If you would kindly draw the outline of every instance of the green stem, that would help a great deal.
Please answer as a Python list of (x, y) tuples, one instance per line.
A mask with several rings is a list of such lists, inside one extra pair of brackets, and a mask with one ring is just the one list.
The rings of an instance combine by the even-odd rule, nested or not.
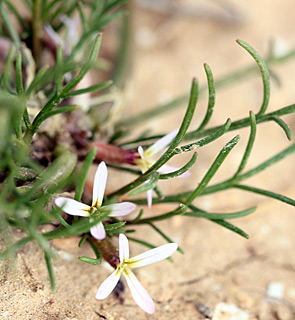
[(41, 41), (40, 43), (42, 29), (41, 20), (40, 13), (41, 15), (41, 0), (34, 0), (33, 11), (33, 20), (32, 18), (33, 24), (33, 54), (35, 61), (38, 61), (40, 55), (41, 45)]

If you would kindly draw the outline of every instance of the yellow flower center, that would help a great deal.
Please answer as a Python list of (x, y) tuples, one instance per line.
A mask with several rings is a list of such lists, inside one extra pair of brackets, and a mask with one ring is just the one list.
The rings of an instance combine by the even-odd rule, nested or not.
[(147, 171), (154, 163), (154, 161), (149, 157), (151, 157), (150, 152), (145, 151), (143, 154), (143, 159), (141, 158), (139, 158), (135, 160), (135, 164), (137, 164), (140, 168), (142, 172), (143, 173)]

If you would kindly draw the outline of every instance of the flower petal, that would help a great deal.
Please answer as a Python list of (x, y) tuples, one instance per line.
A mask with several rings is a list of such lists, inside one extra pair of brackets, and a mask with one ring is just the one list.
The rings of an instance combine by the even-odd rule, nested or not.
[(76, 216), (81, 216), (88, 217), (90, 208), (88, 205), (81, 203), (73, 199), (63, 197), (59, 197), (55, 199), (55, 203), (58, 207), (62, 208), (62, 210), (68, 214)]
[(107, 177), (107, 168), (105, 162), (101, 162), (98, 167), (95, 176), (93, 186), (93, 193), (92, 206), (98, 207), (99, 208), (102, 204), (104, 194), (106, 185)]
[(120, 278), (120, 273), (117, 268), (107, 279), (105, 279), (98, 289), (97, 294), (96, 292), (95, 298), (99, 300), (105, 299), (113, 290), (117, 284)]
[(152, 200), (153, 196), (152, 195), (152, 189), (151, 189), (147, 191), (147, 201), (149, 209), (151, 209), (152, 205)]
[(125, 259), (129, 259), (129, 246), (127, 237), (122, 233), (119, 236), (119, 250), (120, 262), (123, 263)]
[(64, 49), (64, 42), (58, 34), (51, 26), (50, 24), (46, 23), (44, 26), (44, 30), (49, 37), (54, 41), (56, 45), (62, 46)]
[(127, 268), (125, 268), (123, 272), (123, 274), (126, 280), (134, 300), (138, 306), (144, 310), (146, 312), (150, 314), (153, 314), (155, 310), (155, 306), (153, 301), (145, 289), (138, 280), (131, 270)]
[(94, 226), (90, 228), (90, 232), (93, 237), (98, 240), (102, 240), (106, 237), (106, 233), (103, 225), (102, 222), (100, 222)]
[(148, 265), (162, 260), (165, 259), (170, 256), (176, 251), (178, 247), (178, 243), (168, 243), (170, 244), (163, 245), (157, 248), (152, 249), (136, 256), (132, 258), (128, 259), (128, 266), (131, 268), (136, 268)]
[(144, 151), (141, 145), (140, 147), (139, 145), (138, 149), (138, 153), (140, 156), (143, 161), (144, 159)]
[(130, 213), (135, 210), (136, 206), (136, 205), (130, 202), (124, 202), (120, 203), (103, 206), (106, 210), (110, 210), (111, 212), (109, 216), (111, 217), (115, 217), (124, 216)]
[(175, 130), (168, 134), (163, 137), (157, 141), (151, 146), (146, 150), (146, 153), (150, 155), (148, 156), (156, 154), (162, 150), (168, 145), (169, 145), (172, 140), (174, 139), (178, 132), (178, 129), (175, 129)]
[[(163, 174), (165, 174), (173, 172), (179, 170), (179, 168), (171, 166), (165, 164), (159, 169), (158, 170), (159, 172)], [(178, 176), (177, 178), (182, 178), (189, 177), (191, 175), (189, 171), (186, 172)]]

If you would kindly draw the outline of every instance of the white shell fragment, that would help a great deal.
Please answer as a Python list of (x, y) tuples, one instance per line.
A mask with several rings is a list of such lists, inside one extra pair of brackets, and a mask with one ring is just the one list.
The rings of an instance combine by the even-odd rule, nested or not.
[(269, 283), (267, 290), (267, 295), (269, 298), (273, 298), (281, 300), (282, 298), (283, 300), (284, 292), (284, 285), (282, 283), (278, 282), (271, 282), (273, 283)]
[(215, 306), (215, 307), (212, 320), (249, 320), (249, 315), (247, 311), (244, 311), (238, 308), (236, 305), (232, 304), (228, 304), (221, 302)]

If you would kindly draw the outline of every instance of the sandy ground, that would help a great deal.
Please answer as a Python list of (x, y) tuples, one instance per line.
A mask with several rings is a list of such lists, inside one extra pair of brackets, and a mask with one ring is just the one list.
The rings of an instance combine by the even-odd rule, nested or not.
[[(212, 212), (229, 212), (246, 208), (258, 204), (258, 210), (251, 216), (233, 222), (250, 234), (250, 240), (246, 240), (205, 220), (181, 217), (157, 224), (184, 249), (185, 254), (174, 254), (175, 263), (164, 262), (137, 270), (137, 275), (156, 303), (155, 319), (210, 319), (217, 303), (233, 304), (242, 311), (233, 318), (228, 315), (216, 316), (216, 320), (243, 320), (247, 311), (249, 319), (272, 320), (295, 320), (295, 275), (294, 234), (295, 216), (294, 207), (239, 191), (230, 190), (216, 195), (199, 198), (196, 205)], [(206, 83), (203, 62), (210, 64), (216, 78), (252, 62), (251, 57), (235, 43), (236, 37), (247, 41), (261, 53), (266, 53), (267, 40), (277, 37), (287, 45), (294, 45), (293, 33), (295, 22), (292, 16), (295, 6), (292, 1), (272, 0), (271, 4), (267, 1), (230, 2), (231, 7), (236, 9), (240, 17), (239, 22), (227, 22), (219, 19), (220, 9), (217, 17), (201, 16), (165, 15), (134, 4), (133, 12), (135, 45), (134, 50), (133, 74), (130, 79), (133, 86), (132, 99), (128, 112), (132, 114), (188, 91), (192, 77), (197, 76), (201, 83)], [(101, 302), (94, 299), (97, 288), (110, 272), (106, 265), (91, 266), (76, 260), (79, 255), (91, 255), (89, 247), (77, 248), (78, 238), (52, 241), (58, 257), (54, 263), (58, 291), (54, 293), (50, 291), (44, 259), (37, 245), (31, 242), (19, 252), (13, 273), (6, 262), (1, 265), (1, 284), (0, 319), (18, 319), (31, 320), (98, 319), (148, 319), (152, 318), (135, 305), (127, 288), (119, 300), (113, 295)], [(217, 93), (216, 112), (209, 125), (222, 124), (229, 116), (234, 120), (246, 116), (250, 110), (257, 111), (261, 103), (261, 79), (256, 78)], [(294, 155), (246, 183), (282, 193), (294, 199)], [(250, 168), (286, 147), (289, 143), (281, 130), (273, 124), (259, 125), (255, 147), (247, 168)], [(200, 150), (197, 163), (192, 170), (193, 177), (189, 181), (177, 179), (177, 188), (183, 192), (197, 185), (223, 145), (235, 135), (231, 132), (217, 142)], [(271, 111), (294, 102), (293, 77), (295, 60), (274, 69), (282, 81), (281, 89), (272, 82)], [(241, 142), (227, 159), (213, 183), (230, 176), (242, 155), (248, 136), (248, 129), (241, 130)], [(146, 124), (159, 133), (168, 132), (180, 124), (184, 112), (183, 108), (170, 115), (154, 119)], [(143, 239), (148, 231), (154, 243), (163, 244), (163, 240), (145, 226), (138, 229), (137, 237)], [(207, 101), (202, 99), (192, 127), (196, 127), (205, 112)], [(215, 7), (204, 2), (183, 1), (183, 4), (197, 5), (215, 12)], [(172, 193), (171, 184), (163, 183), (163, 191)], [(144, 249), (134, 244), (131, 248), (134, 255)], [(110, 180), (109, 190), (115, 189), (117, 177)], [(294, 130), (294, 115), (285, 119)], [(155, 205), (152, 210), (159, 212), (167, 211)], [(185, 160), (175, 160), (174, 165)], [(21, 231), (16, 237), (22, 237)]]

